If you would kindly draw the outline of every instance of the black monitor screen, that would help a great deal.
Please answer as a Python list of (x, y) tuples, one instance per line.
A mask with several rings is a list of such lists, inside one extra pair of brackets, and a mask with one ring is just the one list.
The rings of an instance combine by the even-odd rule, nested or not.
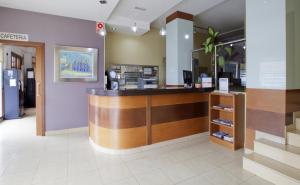
[(193, 77), (192, 76), (192, 71), (183, 70), (183, 79), (185, 84), (190, 84), (188, 85), (192, 84)]

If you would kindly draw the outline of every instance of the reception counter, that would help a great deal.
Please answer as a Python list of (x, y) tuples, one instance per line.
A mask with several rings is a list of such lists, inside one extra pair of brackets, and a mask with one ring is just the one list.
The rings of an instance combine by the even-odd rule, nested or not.
[(97, 145), (111, 149), (124, 149), (133, 148), (191, 135), (208, 131), (208, 102), (210, 89), (195, 89), (173, 88), (166, 88), (164, 89), (130, 90), (122, 90), (116, 91), (112, 90), (88, 89), (88, 95), (89, 135), (91, 140)]

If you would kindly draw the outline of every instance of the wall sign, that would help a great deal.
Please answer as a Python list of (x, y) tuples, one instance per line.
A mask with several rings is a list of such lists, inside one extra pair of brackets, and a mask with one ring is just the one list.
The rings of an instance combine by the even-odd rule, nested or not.
[(227, 78), (219, 78), (219, 91), (223, 93), (228, 93), (229, 91), (229, 79)]
[(6, 40), (21, 41), (29, 41), (29, 37), (28, 34), (12, 33), (4, 32), (0, 32), (0, 40)]

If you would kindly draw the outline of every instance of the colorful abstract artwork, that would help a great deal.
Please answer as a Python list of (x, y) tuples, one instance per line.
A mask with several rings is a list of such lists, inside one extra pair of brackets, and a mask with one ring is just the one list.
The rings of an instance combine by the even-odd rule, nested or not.
[(56, 77), (55, 81), (87, 81), (85, 82), (93, 81), (97, 81), (97, 62), (98, 50), (93, 48), (88, 48), (70, 47), (58, 46), (60, 47), (56, 47), (55, 51), (56, 65)]

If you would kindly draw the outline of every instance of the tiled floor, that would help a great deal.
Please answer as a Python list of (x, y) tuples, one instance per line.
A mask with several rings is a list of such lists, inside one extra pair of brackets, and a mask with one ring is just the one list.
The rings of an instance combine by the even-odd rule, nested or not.
[(242, 169), (242, 159), (243, 151), (232, 152), (209, 142), (206, 136), (200, 136), (192, 140), (160, 147), (154, 147), (135, 154), (112, 155), (104, 154), (94, 150), (89, 142), (87, 133), (83, 131), (75, 133), (54, 136), (40, 137), (35, 137), (35, 119), (34, 114), (30, 113), (30, 115), (21, 120), (5, 121), (0, 124), (0, 185), (166, 185), (170, 184), (187, 185), (233, 185), (237, 184), (248, 185), (269, 185), (269, 183), (243, 170)]

